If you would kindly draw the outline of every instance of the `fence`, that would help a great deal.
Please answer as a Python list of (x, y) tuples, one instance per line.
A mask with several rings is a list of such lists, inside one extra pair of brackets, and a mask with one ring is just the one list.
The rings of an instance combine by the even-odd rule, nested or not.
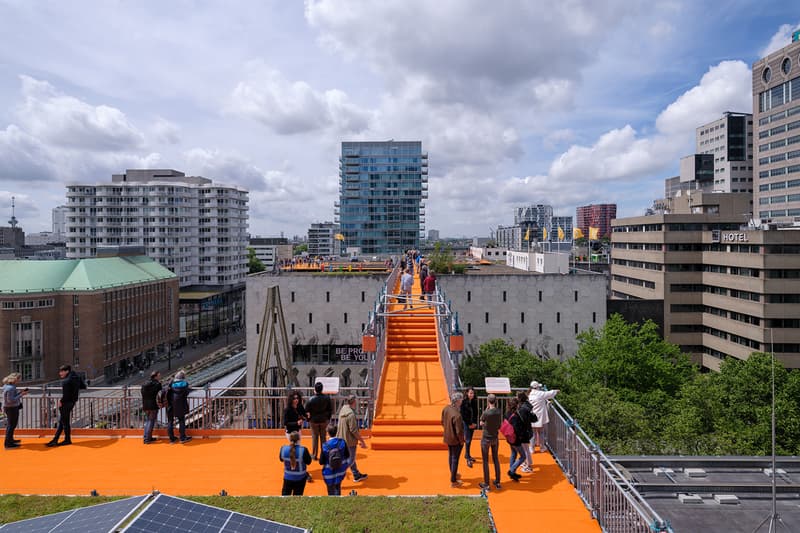
[[(287, 403), (288, 390), (279, 388), (259, 389), (239, 387), (229, 388), (204, 387), (192, 391), (189, 396), (189, 413), (186, 418), (187, 429), (220, 430), (271, 429), (284, 427), (284, 413)], [(80, 396), (72, 412), (72, 428), (119, 429), (142, 429), (144, 424), (144, 414), (139, 387), (92, 387)], [(54, 428), (58, 420), (58, 405), (62, 389), (54, 387), (37, 388), (31, 387), (28, 395), (23, 398), (23, 408), (20, 413), (19, 429), (45, 429)], [(361, 427), (370, 427), (372, 415), (370, 389), (365, 387), (340, 388), (339, 394), (334, 397), (334, 421), (345, 398), (352, 393), (360, 399), (357, 411)], [(301, 392), (306, 400), (313, 392), (312, 388), (293, 388), (292, 392)], [(165, 410), (160, 410), (159, 424), (165, 427), (167, 422)]]

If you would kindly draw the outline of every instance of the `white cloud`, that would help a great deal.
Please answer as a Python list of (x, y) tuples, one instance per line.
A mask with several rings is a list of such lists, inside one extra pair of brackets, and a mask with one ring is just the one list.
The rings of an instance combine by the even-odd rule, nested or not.
[(28, 134), (15, 125), (10, 125), (4, 130), (0, 130), (0, 182), (8, 182), (12, 181), (23, 182), (49, 181), (57, 178), (52, 157), (47, 148), (37, 139)]
[(152, 127), (152, 134), (155, 141), (161, 144), (176, 144), (180, 143), (180, 127), (176, 124), (162, 117), (157, 117)]
[(367, 129), (371, 115), (351, 103), (344, 92), (336, 89), (323, 92), (316, 91), (307, 83), (303, 81), (289, 82), (279, 71), (266, 67), (262, 62), (256, 61), (249, 64), (246, 79), (238, 83), (229, 97), (228, 109), (234, 113), (258, 120), (279, 134), (286, 135), (311, 132), (331, 127), (337, 131), (347, 133), (357, 133)]
[(23, 75), (21, 75), (23, 102), (15, 113), (20, 126), (34, 136), (50, 144), (63, 147), (95, 151), (114, 151), (139, 148), (144, 144), (144, 136), (128, 120), (124, 113), (115, 108), (103, 105), (93, 106), (73, 97), (62, 94), (46, 81), (42, 81)]
[(551, 132), (546, 135), (543, 141), (544, 146), (550, 149), (553, 149), (560, 145), (572, 142), (576, 139), (576, 133), (571, 129), (565, 128), (563, 129), (558, 129)]
[(659, 131), (666, 134), (687, 134), (697, 127), (718, 117), (725, 111), (752, 112), (752, 80), (750, 68), (741, 61), (724, 61), (711, 68), (702, 78), (699, 84), (683, 94), (663, 111), (656, 120), (656, 125)]
[(650, 36), (656, 39), (663, 39), (670, 36), (674, 33), (675, 29), (673, 25), (663, 20), (659, 20), (649, 28), (649, 32)]
[(792, 33), (800, 28), (800, 23), (793, 26), (790, 24), (782, 24), (770, 40), (766, 46), (760, 50), (759, 57), (764, 57), (786, 46), (791, 43), (791, 39)]

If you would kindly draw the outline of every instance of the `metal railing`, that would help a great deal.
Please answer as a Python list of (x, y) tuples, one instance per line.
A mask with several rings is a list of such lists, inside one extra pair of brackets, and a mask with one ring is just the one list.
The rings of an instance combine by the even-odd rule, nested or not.
[[(273, 429), (284, 427), (284, 416), (289, 390), (277, 388), (260, 389), (240, 387), (216, 388), (205, 386), (191, 391), (188, 399), (189, 407), (186, 423), (188, 429), (217, 430)], [(71, 425), (73, 429), (143, 429), (145, 417), (139, 387), (91, 387), (81, 394), (72, 412)], [(60, 387), (30, 387), (30, 393), (22, 399), (23, 407), (20, 413), (19, 429), (47, 430), (56, 427), (59, 415)], [(334, 422), (338, 417), (338, 411), (347, 396), (352, 394), (360, 398), (357, 413), (361, 427), (370, 427), (373, 412), (370, 389), (366, 387), (340, 388), (339, 394), (334, 397)], [(305, 400), (314, 394), (313, 389), (294, 387), (291, 392), (301, 392)], [(167, 427), (166, 409), (160, 409), (159, 414), (159, 427)]]
[(437, 284), (436, 291), (434, 296), (437, 304), (437, 331), (439, 342), (440, 361), (444, 372), (448, 390), (453, 391), (462, 388), (459, 371), (459, 355), (451, 352), (450, 347), (450, 336), (456, 333), (460, 334), (460, 329), (458, 323), (458, 314), (453, 312), (451, 302), (447, 300), (444, 290)]

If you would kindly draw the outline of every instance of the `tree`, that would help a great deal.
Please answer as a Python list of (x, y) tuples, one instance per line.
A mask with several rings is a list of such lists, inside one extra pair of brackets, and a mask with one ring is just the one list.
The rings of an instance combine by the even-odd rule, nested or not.
[(256, 255), (255, 249), (251, 247), (248, 247), (248, 261), (249, 273), (254, 273), (261, 272), (265, 270), (265, 266), (262, 261), (257, 258)]
[(576, 356), (567, 363), (573, 386), (583, 389), (596, 382), (615, 391), (629, 390), (638, 393), (660, 390), (672, 396), (676, 394), (684, 382), (691, 377), (696, 370), (691, 364), (687, 356), (681, 353), (678, 347), (663, 340), (658, 332), (658, 326), (649, 320), (642, 325), (628, 323), (618, 314), (613, 314), (600, 331), (590, 329), (577, 335), (579, 346)]
[(437, 242), (434, 246), (434, 251), (426, 257), (430, 269), (437, 273), (447, 273), (451, 272), (453, 268), (454, 256), (451, 246), (448, 244), (443, 250), (441, 242)]
[(294, 246), (293, 251), (293, 255), (298, 256), (296, 255), (300, 255), (304, 252), (307, 252), (308, 248), (307, 244), (306, 245), (305, 243)]
[(527, 387), (533, 379), (547, 384), (551, 388), (559, 388), (564, 381), (564, 370), (563, 365), (560, 361), (540, 359), (526, 350), (518, 348), (501, 339), (494, 339), (480, 346), (477, 353), (469, 355), (462, 360), (459, 369), (462, 382), (467, 386), (484, 387), (485, 377), (508, 377), (512, 387)]

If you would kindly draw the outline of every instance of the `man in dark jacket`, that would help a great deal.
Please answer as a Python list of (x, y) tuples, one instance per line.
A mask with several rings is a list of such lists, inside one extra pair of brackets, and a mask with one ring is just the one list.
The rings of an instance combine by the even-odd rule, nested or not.
[(154, 441), (152, 437), (152, 433), (155, 426), (159, 410), (157, 399), (158, 394), (162, 387), (160, 380), (160, 374), (157, 370), (150, 374), (150, 380), (141, 387), (142, 403), (142, 408), (145, 413), (144, 434), (144, 444), (148, 444)]
[(525, 393), (521, 391), (517, 393), (517, 398), (519, 402), (518, 413), (520, 419), (526, 429), (523, 435), (518, 435), (518, 442), (522, 447), (525, 457), (525, 461), (521, 467), (521, 471), (525, 473), (531, 473), (533, 466), (530, 450), (530, 442), (533, 435), (532, 424), (535, 420), (535, 416), (532, 412), (532, 408)]
[[(71, 429), (70, 422), (71, 412), (78, 399), (80, 389), (86, 389), (87, 387), (82, 378), (72, 371), (70, 365), (62, 365), (59, 369), (59, 376), (62, 380), (62, 397), (59, 403), (59, 420), (56, 432), (53, 438), (45, 445), (49, 447), (71, 445)], [(61, 443), (58, 440), (63, 430), (64, 435), (64, 439)]]
[(495, 475), (494, 485), (497, 490), (501, 489), (500, 476), (500, 466), (498, 454), (498, 434), (502, 421), (502, 412), (496, 407), (496, 396), (490, 393), (487, 398), (487, 408), (481, 416), (480, 421), (483, 428), (481, 442), (481, 454), (483, 466), (483, 471), (484, 481), (479, 486), (485, 490), (489, 490), (489, 462), (488, 464), (489, 452), (491, 451)]
[(320, 451), (325, 441), (325, 434), (331, 418), (333, 410), (332, 402), (328, 396), (323, 393), (323, 383), (317, 382), (314, 387), (315, 391), (315, 395), (307, 402), (305, 406), (311, 429), (312, 437), (312, 452), (313, 460), (317, 461), (318, 455), (318, 451)]
[(445, 407), (442, 412), (441, 421), (444, 431), (444, 442), (448, 447), (448, 459), (450, 474), (451, 487), (456, 488), (462, 485), (458, 475), (458, 467), (460, 456), (464, 443), (464, 435), (463, 420), (460, 411), (460, 407), (463, 400), (463, 393), (456, 392), (451, 395), (451, 404)]
[(174, 436), (174, 418), (178, 418), (180, 443), (185, 443), (191, 441), (192, 437), (186, 435), (186, 428), (185, 419), (189, 411), (188, 395), (191, 390), (187, 381), (184, 371), (178, 371), (169, 386), (167, 414), (168, 416), (168, 426), (167, 431), (171, 443), (175, 443), (179, 440)]

